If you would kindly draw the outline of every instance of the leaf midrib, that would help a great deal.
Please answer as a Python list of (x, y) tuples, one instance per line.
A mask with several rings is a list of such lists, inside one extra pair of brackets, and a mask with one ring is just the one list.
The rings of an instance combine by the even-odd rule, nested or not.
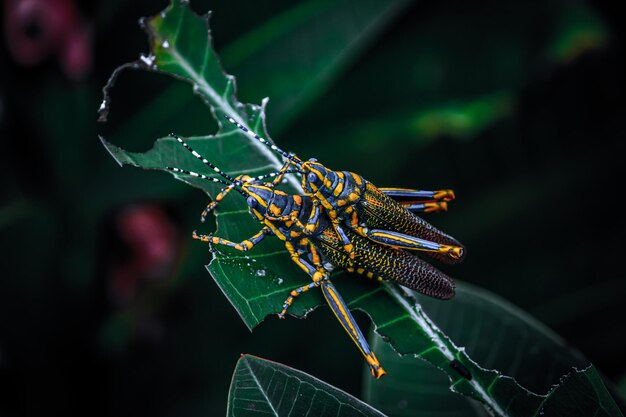
[(277, 411), (274, 407), (272, 403), (263, 388), (263, 387), (258, 379), (251, 366), (250, 365), (249, 361), (244, 361), (244, 362), (251, 376), (266, 400), (268, 404), (276, 416), (279, 417), (279, 415)]
[[(229, 102), (224, 100), (192, 67), (188, 60), (180, 54), (175, 43), (169, 47), (169, 51), (172, 56), (179, 64), (193, 82), (201, 88), (215, 103), (240, 124), (251, 130), (247, 123), (242, 119), (237, 111), (231, 106)], [(263, 155), (267, 158), (276, 169), (280, 169), (282, 165), (280, 161), (276, 155), (266, 147), (259, 142), (249, 139), (253, 146)], [(292, 176), (286, 179), (297, 189), (299, 184)]]

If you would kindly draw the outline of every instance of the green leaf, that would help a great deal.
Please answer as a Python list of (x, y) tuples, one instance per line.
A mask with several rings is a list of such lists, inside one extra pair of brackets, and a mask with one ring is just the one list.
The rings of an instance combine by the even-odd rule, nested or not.
[[(560, 337), (526, 313), (497, 296), (469, 284), (460, 282), (455, 297), (451, 302), (442, 303), (422, 295), (414, 294), (425, 312), (449, 337), (462, 346), (473, 360), (491, 369), (497, 369), (514, 378), (524, 386), (538, 393), (548, 393), (554, 385), (558, 383), (561, 375), (570, 372), (572, 367), (583, 369), (589, 365), (580, 353), (568, 347)], [(366, 380), (364, 390), (366, 401), (387, 414), (395, 416), (428, 414), (434, 416), (455, 414), (483, 416), (485, 411), (473, 406), (464, 398), (444, 389), (448, 384), (447, 378), (425, 362), (409, 355), (401, 357), (379, 337), (373, 336), (372, 346), (378, 357), (387, 368), (389, 375), (381, 381)]]
[[(151, 41), (151, 55), (118, 69), (105, 89), (108, 94), (117, 74), (125, 68), (131, 67), (168, 74), (191, 84), (194, 90), (210, 107), (220, 129), (214, 136), (188, 138), (189, 143), (200, 153), (231, 175), (267, 173), (280, 167), (281, 163), (273, 153), (226, 122), (223, 116), (228, 113), (240, 123), (269, 139), (265, 126), (265, 101), (259, 106), (240, 103), (235, 96), (235, 79), (224, 72), (212, 47), (206, 19), (198, 17), (184, 5), (174, 2), (162, 13), (144, 21)], [(375, 284), (341, 272), (332, 278), (350, 307), (365, 311), (377, 326), (377, 330), (399, 353), (418, 355), (446, 373), (455, 391), (479, 400), (496, 416), (530, 416), (545, 398), (522, 387), (514, 380), (495, 371), (482, 368), (448, 338), (425, 313), (412, 296), (400, 287), (390, 284)], [(269, 238), (246, 254), (226, 249), (214, 252), (208, 270), (248, 326), (252, 328), (268, 315), (279, 311), (290, 290), (307, 282), (308, 278), (290, 260), (280, 241)], [(163, 170), (169, 166), (207, 173), (207, 168), (171, 138), (162, 138), (146, 153), (128, 152), (103, 140), (104, 145), (119, 163)], [(260, 225), (248, 215), (244, 198), (234, 193), (221, 203), (216, 213), (217, 235), (235, 241), (243, 240), (259, 230)], [(323, 302), (318, 291), (299, 298), (289, 312), (300, 317)], [(215, 197), (218, 188), (213, 183), (185, 176), (174, 175), (179, 179)], [(470, 380), (450, 366), (452, 360), (460, 364), (472, 375)], [(296, 193), (299, 185), (291, 176), (284, 188)], [(104, 107), (110, 102), (105, 98)]]
[(261, 414), (280, 416), (302, 416), (306, 415), (342, 417), (355, 416), (384, 416), (383, 414), (363, 402), (344, 392), (308, 374), (281, 364), (248, 355), (242, 355), (235, 369), (229, 392), (227, 415), (232, 417), (247, 416), (257, 416)]
[(582, 371), (575, 371), (565, 377), (560, 384), (550, 392), (535, 416), (573, 417), (578, 416), (584, 417), (589, 416), (600, 417), (621, 416), (622, 414), (606, 389), (601, 378), (593, 366), (590, 366)]
[[(383, 30), (392, 24), (410, 2), (406, 0), (362, 0), (326, 1), (310, 0), (295, 3), (277, 15), (259, 22), (220, 50), (220, 56), (226, 68), (236, 71), (239, 86), (244, 88), (246, 96), (260, 101), (264, 97), (271, 97), (270, 108), (274, 133), (284, 129), (288, 123), (302, 113), (331, 88), (339, 76), (347, 71), (352, 63), (379, 37)], [(183, 94), (176, 84), (160, 92), (118, 133), (123, 137), (132, 138), (136, 131), (156, 132), (167, 123), (179, 123), (183, 126), (196, 126), (198, 115), (190, 105), (192, 96)], [(216, 11), (212, 18), (238, 22), (239, 14), (232, 13), (233, 8), (229, 5), (228, 9)]]
[[(207, 20), (196, 15), (185, 6), (173, 2), (165, 11), (143, 22), (150, 38), (151, 54), (117, 69), (105, 89), (104, 104), (101, 108), (105, 116), (110, 102), (109, 92), (120, 72), (126, 68), (136, 68), (169, 74), (191, 84), (194, 91), (209, 105), (220, 128), (216, 135), (188, 139), (189, 143), (199, 152), (228, 173), (236, 175), (244, 172), (251, 175), (277, 170), (283, 165), (270, 150), (242, 134), (239, 129), (225, 120), (224, 115), (232, 116), (242, 124), (269, 139), (265, 126), (265, 100), (261, 106), (241, 104), (235, 97), (235, 79), (223, 71), (218, 57), (212, 47)], [(248, 327), (252, 328), (262, 321), (267, 314), (278, 313), (290, 290), (307, 282), (307, 278), (290, 260), (281, 242), (275, 239), (266, 239), (261, 250), (244, 255), (235, 251), (215, 252), (208, 268), (222, 290), (233, 304)], [(194, 171), (205, 172), (207, 168), (171, 138), (162, 138), (156, 142), (154, 148), (145, 153), (131, 153), (102, 140), (111, 154), (120, 164), (129, 164), (149, 169), (164, 169), (168, 166), (179, 167)], [(242, 240), (259, 231), (260, 225), (249, 217), (244, 199), (236, 194), (225, 199), (216, 212), (218, 234), (232, 240)], [(182, 181), (202, 189), (214, 198), (220, 188), (211, 183), (185, 176), (176, 176)], [(321, 302), (321, 296), (317, 294), (295, 305), (291, 312), (296, 315), (303, 315)], [(299, 185), (292, 176), (286, 186), (293, 192)]]

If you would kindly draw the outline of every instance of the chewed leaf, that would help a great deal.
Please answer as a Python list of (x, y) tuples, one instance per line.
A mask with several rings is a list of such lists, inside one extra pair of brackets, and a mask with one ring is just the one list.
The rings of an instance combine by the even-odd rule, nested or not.
[[(589, 363), (580, 353), (568, 347), (560, 337), (524, 312), (494, 294), (463, 282), (458, 282), (456, 297), (449, 302), (441, 303), (421, 295), (415, 295), (427, 315), (454, 341), (464, 345), (467, 353), (474, 361), (506, 373), (537, 393), (546, 394), (560, 381), (562, 375), (571, 372), (573, 366), (582, 369), (588, 367)], [(437, 410), (433, 417), (459, 413), (477, 416), (485, 415), (484, 410), (471, 407), (469, 401), (443, 388), (450, 384), (445, 376), (425, 362), (410, 355), (400, 357), (394, 350), (379, 337), (370, 338), (372, 346), (378, 357), (387, 367), (388, 375), (383, 381), (366, 381), (365, 398), (371, 405), (390, 415), (420, 415), (432, 410)], [(431, 391), (437, 391), (438, 395), (431, 395)]]
[[(212, 254), (212, 260), (207, 267), (217, 283), (239, 313), (248, 327), (252, 328), (262, 321), (266, 315), (279, 312), (290, 290), (307, 282), (308, 278), (290, 259), (282, 243), (276, 238), (268, 237), (257, 247), (246, 253), (221, 248)], [(187, 141), (193, 148), (232, 175), (242, 173), (262, 173), (275, 168), (267, 161), (247, 148), (248, 139), (235, 132), (230, 134), (199, 138), (188, 138)], [(118, 162), (144, 168), (164, 170), (168, 166), (181, 168), (210, 175), (210, 171), (175, 140), (169, 137), (157, 140), (153, 149), (145, 153), (128, 152), (103, 140), (106, 147)], [(237, 192), (233, 192), (221, 202), (216, 211), (217, 235), (239, 242), (259, 231), (261, 225), (249, 215), (244, 199)], [(176, 174), (177, 178), (204, 191), (214, 198), (221, 187), (212, 182), (181, 174)], [(319, 294), (312, 294), (293, 306), (292, 314), (301, 315), (323, 301)], [(229, 149), (239, 150), (234, 153), (224, 151)], [(252, 164), (242, 168), (242, 162)], [(203, 233), (200, 227), (198, 232)]]
[(604, 417), (621, 416), (622, 414), (604, 385), (601, 378), (596, 370), (593, 366), (590, 366), (581, 371), (575, 370), (565, 376), (559, 385), (555, 387), (547, 396), (536, 416), (575, 417), (579, 416), (582, 417), (589, 416)]
[[(235, 78), (224, 72), (212, 46), (207, 18), (198, 17), (186, 6), (173, 2), (164, 12), (142, 21), (150, 37), (151, 53), (130, 64), (125, 65), (117, 69), (104, 89), (105, 97), (101, 113), (106, 114), (111, 103), (111, 90), (119, 73), (127, 68), (140, 69), (172, 75), (191, 84), (194, 92), (202, 97), (209, 106), (220, 128), (217, 135), (185, 139), (193, 148), (229, 174), (235, 176), (240, 174), (257, 175), (279, 170), (283, 163), (276, 155), (258, 142), (252, 140), (225, 119), (226, 115), (234, 118), (241, 124), (269, 139), (265, 126), (265, 102), (260, 105), (242, 104), (236, 98)], [(266, 315), (279, 312), (290, 290), (307, 282), (308, 277), (291, 262), (280, 241), (266, 238), (259, 249), (245, 254), (231, 251), (215, 252), (211, 262), (207, 267), (220, 287), (229, 298), (249, 328), (256, 326)], [(102, 139), (105, 146), (120, 164), (129, 164), (144, 168), (164, 170), (168, 167), (176, 167), (209, 175), (214, 174), (172, 138), (167, 137), (158, 140), (150, 151), (143, 153), (128, 152)], [(239, 242), (257, 232), (262, 226), (250, 217), (244, 199), (235, 192), (224, 200), (216, 211), (218, 228), (216, 234)], [(182, 174), (175, 174), (177, 178), (204, 191), (214, 199), (221, 188), (214, 183)], [(296, 304), (290, 313), (302, 316), (322, 301), (321, 295), (315, 294)], [(248, 274), (249, 270), (268, 271), (266, 275), (251, 282)], [(284, 187), (293, 191), (298, 184), (295, 178), (290, 177)]]
[[(242, 174), (257, 175), (279, 170), (283, 163), (274, 153), (226, 121), (224, 116), (231, 116), (239, 123), (269, 139), (265, 126), (265, 102), (260, 105), (244, 104), (237, 101), (234, 77), (225, 73), (213, 48), (207, 19), (194, 14), (186, 4), (175, 1), (160, 14), (142, 21), (150, 37), (151, 52), (136, 62), (119, 67), (105, 88), (104, 114), (111, 102), (110, 91), (118, 74), (126, 68), (141, 69), (170, 75), (190, 84), (195, 92), (203, 98), (219, 126), (218, 132), (211, 136), (186, 138), (188, 145), (231, 176)], [(424, 312), (411, 294), (392, 284), (377, 284), (343, 273), (333, 275), (333, 281), (350, 307), (364, 310), (377, 326), (377, 330), (399, 353), (417, 355), (446, 373), (456, 391), (481, 401), (491, 413), (501, 416), (531, 416), (545, 398), (522, 387), (514, 379), (501, 375), (498, 371), (483, 369), (450, 340)], [(290, 259), (281, 241), (271, 236), (246, 253), (225, 249), (213, 251), (208, 269), (218, 285), (238, 312), (247, 326), (252, 329), (268, 315), (279, 312), (285, 299), (291, 290), (310, 280)], [(129, 152), (103, 140), (104, 145), (118, 162), (148, 169), (165, 170), (171, 166), (211, 176), (218, 175), (169, 136), (156, 140), (154, 148), (144, 153)], [(244, 197), (233, 191), (220, 204), (215, 213), (218, 228), (214, 235), (238, 242), (258, 232), (261, 225), (249, 215)], [(290, 314), (301, 316), (322, 303), (323, 299), (318, 291), (310, 291), (290, 308)], [(220, 188), (215, 183), (180, 173), (172, 173), (176, 178), (202, 190), (214, 199)], [(298, 179), (291, 175), (281, 188), (293, 193), (299, 193)], [(209, 233), (200, 227), (198, 233)]]

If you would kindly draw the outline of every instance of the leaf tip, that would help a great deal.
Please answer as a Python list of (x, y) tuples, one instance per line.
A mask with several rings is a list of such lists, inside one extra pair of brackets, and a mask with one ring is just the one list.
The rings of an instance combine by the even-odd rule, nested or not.
[(107, 141), (102, 135), (98, 135), (99, 138), (101, 142), (105, 148), (113, 158), (119, 165), (121, 167), (123, 166), (123, 162), (117, 157), (117, 152), (116, 152), (119, 148)]

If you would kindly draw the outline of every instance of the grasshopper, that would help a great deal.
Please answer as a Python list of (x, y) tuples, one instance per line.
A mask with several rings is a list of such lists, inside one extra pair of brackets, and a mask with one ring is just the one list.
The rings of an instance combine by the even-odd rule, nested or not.
[(358, 174), (346, 171), (334, 171), (326, 167), (313, 158), (307, 161), (303, 161), (295, 155), (284, 151), (226, 115), (227, 119), (248, 135), (286, 158), (286, 162), (280, 173), (286, 173), (293, 164), (302, 174), (301, 185), (304, 193), (322, 205), (332, 222), (332, 226), (340, 237), (346, 251), (351, 255), (353, 246), (345, 227), (379, 244), (409, 250), (423, 251), (429, 256), (447, 263), (456, 263), (461, 261), (466, 253), (462, 244), (452, 237), (444, 233), (414, 214), (420, 212), (446, 211), (448, 202), (455, 198), (452, 190), (427, 191), (396, 188), (378, 188)]
[[(300, 294), (319, 287), (332, 311), (365, 358), (374, 377), (379, 378), (386, 373), (372, 351), (347, 306), (329, 279), (330, 273), (336, 268), (341, 268), (380, 280), (392, 281), (434, 297), (448, 299), (454, 295), (454, 283), (449, 277), (411, 253), (374, 243), (350, 230), (345, 231), (354, 246), (350, 254), (345, 251), (342, 239), (332, 226), (331, 220), (325, 215), (324, 208), (314, 199), (308, 196), (290, 195), (276, 188), (286, 170), (253, 178), (245, 175), (230, 177), (195, 151), (179, 137), (174, 136), (187, 150), (221, 176), (224, 180), (174, 167), (166, 167), (171, 171), (227, 185), (204, 211), (204, 215), (215, 208), (224, 197), (233, 190), (246, 197), (249, 213), (264, 226), (258, 233), (238, 243), (217, 236), (193, 234), (194, 238), (211, 244), (228, 246), (243, 252), (250, 250), (269, 235), (274, 235), (283, 241), (292, 260), (312, 278), (311, 283), (292, 290), (283, 305), (279, 317), (284, 318), (288, 308)], [(267, 183), (260, 180), (274, 176), (274, 181)]]

